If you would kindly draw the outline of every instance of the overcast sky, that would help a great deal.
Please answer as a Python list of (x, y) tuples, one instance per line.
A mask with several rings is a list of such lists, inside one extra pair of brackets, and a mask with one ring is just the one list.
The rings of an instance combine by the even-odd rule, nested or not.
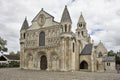
[(20, 38), (19, 34), (21, 26), (24, 20), (24, 19), (26, 15), (30, 26), (32, 20), (38, 13), (41, 9), (42, 8), (44, 8), (44, 10), (54, 16), (56, 21), (60, 22), (60, 21), (64, 7), (65, 7), (66, 4), (68, 7), (69, 12), (72, 19), (73, 24), (72, 25), (72, 30), (75, 31), (79, 17), (81, 13), (81, 11), (83, 15), (87, 24), (87, 28), (89, 33), (94, 41), (95, 45), (99, 43), (101, 39), (107, 49), (110, 50), (118, 51), (120, 48), (120, 0), (0, 0), (0, 36), (6, 40), (7, 40), (7, 46), (9, 50), (8, 52), (15, 51), (15, 52), (20, 50), (19, 38)]

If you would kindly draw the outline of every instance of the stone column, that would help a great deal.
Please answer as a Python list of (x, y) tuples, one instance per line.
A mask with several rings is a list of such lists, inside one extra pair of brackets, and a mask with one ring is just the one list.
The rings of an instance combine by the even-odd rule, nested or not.
[(94, 72), (95, 70), (95, 68), (94, 65), (95, 67), (94, 62), (94, 48), (92, 48), (91, 59), (91, 71)]
[(65, 38), (64, 49), (65, 50), (64, 53), (64, 70), (66, 71), (67, 70), (67, 66), (66, 61), (67, 63), (66, 58), (67, 57), (69, 56), (66, 56), (67, 52), (67, 45), (66, 44), (67, 38)]
[(24, 60), (25, 62), (24, 57), (25, 53), (24, 52), (24, 44), (21, 44), (21, 48), (20, 52), (21, 50), (20, 59), (20, 67), (21, 69), (25, 67), (24, 64)]
[(37, 65), (36, 60), (36, 53), (34, 51), (35, 54), (33, 54), (33, 69), (37, 69)]
[(76, 67), (75, 65), (75, 70), (79, 70), (79, 58), (80, 48), (79, 44), (80, 44), (77, 40), (75, 43), (74, 41), (75, 47), (75, 63)]
[(68, 48), (69, 54), (69, 70), (71, 70), (71, 50), (72, 52), (71, 47), (71, 39), (69, 37), (69, 50)]
[(41, 58), (39, 56), (38, 60), (37, 65), (38, 63), (38, 70), (41, 70), (40, 65)]
[(61, 71), (64, 71), (65, 67), (65, 59), (64, 61), (65, 57), (65, 42), (63, 38), (62, 39), (62, 44), (61, 49), (62, 53), (61, 58), (62, 56), (61, 61)]
[(50, 67), (51, 65), (50, 53), (48, 51), (46, 56), (47, 58), (47, 69), (48, 71), (52, 69)]

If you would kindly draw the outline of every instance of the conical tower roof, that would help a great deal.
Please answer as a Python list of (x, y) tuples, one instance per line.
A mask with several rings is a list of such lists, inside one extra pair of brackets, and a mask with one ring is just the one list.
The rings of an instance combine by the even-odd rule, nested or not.
[(85, 23), (86, 23), (82, 14), (81, 12), (81, 15), (80, 15), (78, 23), (82, 23), (80, 22)]
[(25, 18), (24, 22), (23, 22), (21, 30), (25, 30), (29, 28), (28, 21), (27, 23), (27, 18)]
[(62, 15), (61, 22), (68, 22), (72, 23), (71, 18), (69, 12), (67, 8), (67, 6), (65, 6), (64, 10)]

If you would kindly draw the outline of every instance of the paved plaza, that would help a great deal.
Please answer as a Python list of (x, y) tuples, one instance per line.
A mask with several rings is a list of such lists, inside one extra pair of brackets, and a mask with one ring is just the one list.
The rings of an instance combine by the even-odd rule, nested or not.
[(3, 69), (0, 69), (0, 80), (120, 80), (120, 73), (119, 75), (116, 71), (110, 72), (104, 72), (106, 73), (100, 72), (85, 72), (81, 71), (69, 72), (58, 72), (46, 71), (42, 71), (26, 70), (22, 70), (18, 68), (7, 68)]

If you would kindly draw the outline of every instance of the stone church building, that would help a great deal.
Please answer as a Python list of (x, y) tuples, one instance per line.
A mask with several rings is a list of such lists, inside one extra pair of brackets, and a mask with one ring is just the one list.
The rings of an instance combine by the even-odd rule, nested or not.
[(104, 65), (103, 58), (106, 54), (107, 56), (107, 50), (104, 46), (102, 42), (100, 42), (96, 47), (93, 42), (92, 40), (91, 42), (91, 38), (87, 30), (86, 23), (82, 14), (80, 16), (78, 20), (76, 31), (75, 33), (70, 29), (74, 26), (72, 26), (72, 21), (66, 5), (65, 7), (60, 22), (55, 21), (53, 16), (48, 13), (42, 9), (41, 10), (32, 21), (32, 23), (30, 26), (28, 23), (26, 17), (23, 23), (22, 27), (20, 31), (20, 52), (21, 50), (20, 59), (20, 68), (25, 69), (41, 70), (56, 71), (76, 71), (80, 70), (95, 71), (104, 71), (105, 67)]

